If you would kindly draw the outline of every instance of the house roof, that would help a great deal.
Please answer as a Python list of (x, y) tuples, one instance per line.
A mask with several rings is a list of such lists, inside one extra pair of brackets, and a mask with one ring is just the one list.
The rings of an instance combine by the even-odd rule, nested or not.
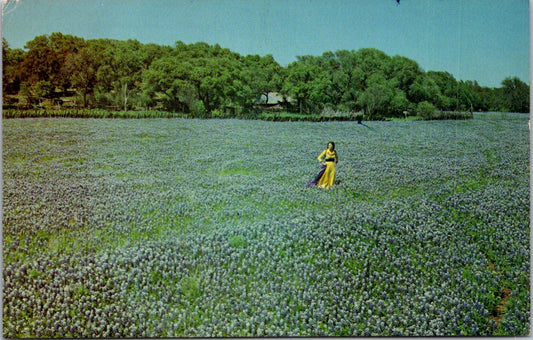
[(292, 102), (295, 100), (294, 99), (290, 97), (285, 97), (284, 99), (284, 96), (278, 92), (269, 92), (268, 95), (268, 101), (264, 94), (262, 94), (259, 98), (257, 102), (260, 104), (274, 105), (283, 102)]

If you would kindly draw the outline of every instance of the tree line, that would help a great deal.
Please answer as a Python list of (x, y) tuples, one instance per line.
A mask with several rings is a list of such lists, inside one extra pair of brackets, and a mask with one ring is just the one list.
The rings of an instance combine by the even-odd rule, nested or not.
[[(396, 55), (392, 57), (377, 49), (365, 48), (355, 51), (341, 50), (334, 52), (326, 52), (319, 56), (298, 56), (296, 61), (283, 68), (271, 55), (240, 55), (216, 44), (212, 45), (202, 42), (187, 44), (179, 41), (173, 46), (140, 43), (136, 40), (86, 39), (56, 32), (49, 35), (41, 35), (26, 43), (23, 49), (12, 49), (4, 38), (2, 45), (4, 107), (23, 108), (47, 107), (56, 108), (72, 107), (117, 110), (159, 110), (189, 114), (196, 117), (212, 116), (216, 114), (234, 116), (252, 115), (267, 109), (275, 109), (302, 114), (318, 114), (322, 112), (362, 112), (367, 119), (375, 119), (427, 113), (434, 111), (496, 111), (529, 112), (529, 86), (517, 77), (506, 77), (498, 88), (482, 87), (475, 81), (457, 81), (451, 73), (443, 71), (424, 71), (415, 60)], [(274, 93), (278, 99), (273, 108), (269, 108), (269, 99)]]

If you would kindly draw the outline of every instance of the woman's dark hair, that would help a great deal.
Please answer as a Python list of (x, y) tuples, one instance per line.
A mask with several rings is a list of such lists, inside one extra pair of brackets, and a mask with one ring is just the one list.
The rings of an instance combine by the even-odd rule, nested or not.
[(331, 143), (333, 147), (333, 152), (335, 149), (335, 143), (333, 141), (329, 141), (328, 143), (328, 147), (330, 143)]

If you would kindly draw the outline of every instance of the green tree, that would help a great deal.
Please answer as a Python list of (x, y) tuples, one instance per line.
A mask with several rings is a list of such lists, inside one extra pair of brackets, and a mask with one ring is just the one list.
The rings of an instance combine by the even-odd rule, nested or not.
[(62, 73), (62, 68), (70, 54), (76, 53), (82, 48), (86, 46), (84, 40), (70, 35), (65, 35), (56, 32), (49, 35), (41, 35), (26, 43), (24, 48), (28, 50), (21, 65), (21, 76), (24, 81), (32, 85), (40, 81), (50, 81), (55, 87), (59, 87), (65, 89), (69, 86), (68, 82), (71, 78)]
[(479, 85), (477, 81), (465, 81), (465, 85), (469, 88), (471, 93), (472, 107), (472, 111), (488, 111), (488, 103), (487, 99), (490, 94), (481, 86)]
[(86, 47), (77, 52), (79, 53), (69, 54), (66, 60), (63, 68), (63, 72), (70, 75), (70, 81), (73, 87), (77, 89), (78, 93), (81, 95), (83, 102), (83, 107), (88, 107), (88, 95), (90, 95), (96, 83), (96, 72), (98, 65), (96, 62), (95, 53), (90, 48)]
[(187, 45), (178, 41), (174, 50), (171, 55), (154, 61), (150, 67), (143, 75), (143, 87), (146, 100), (159, 103), (168, 108), (184, 112), (192, 112), (198, 115), (206, 114), (215, 110), (223, 112), (228, 111), (236, 112), (242, 110), (242, 104), (245, 100), (244, 96), (251, 93), (244, 88), (242, 77), (242, 64), (239, 55), (217, 45), (211, 46), (205, 43), (198, 43)]
[(387, 73), (389, 74), (389, 77), (395, 79), (397, 82), (397, 86), (399, 90), (403, 91), (403, 93), (408, 93), (412, 84), (413, 84), (415, 80), (423, 74), (423, 72), (416, 61), (410, 59), (402, 56), (394, 55), (390, 60)]
[(9, 45), (6, 40), (2, 37), (2, 78), (3, 94), (15, 94), (19, 91), (22, 80), (20, 67), (25, 57), (25, 52), (21, 49), (13, 49), (9, 48)]
[[(382, 73), (376, 73), (367, 78), (367, 83), (368, 85), (359, 98), (358, 105), (363, 108), (366, 119), (372, 119), (378, 116), (385, 116), (390, 108), (390, 104), (395, 95), (394, 81), (388, 81)], [(402, 100), (399, 97), (398, 100)]]
[(512, 112), (520, 112), (524, 113), (529, 112), (529, 106), (530, 102), (529, 95), (529, 85), (522, 81), (517, 77), (506, 77), (502, 82), (502, 94), (504, 98), (505, 102), (505, 109)]
[(47, 98), (51, 98), (53, 96), (55, 88), (51, 82), (49, 81), (38, 81), (32, 88), (32, 93), (36, 96), (41, 99)]
[(441, 95), (440, 90), (438, 86), (434, 80), (426, 74), (418, 76), (410, 87), (410, 89), (407, 95), (409, 100), (414, 103), (425, 101), (435, 104), (439, 101)]
[[(369, 110), (374, 114), (373, 108), (375, 103), (380, 102), (382, 98), (374, 102), (370, 97), (372, 92), (377, 94), (388, 91), (388, 84), (386, 89), (376, 83), (376, 79), (389, 80), (388, 74), (390, 74), (390, 62), (391, 58), (381, 51), (373, 48), (365, 48), (357, 51), (338, 50), (335, 54), (334, 59), (338, 64), (338, 68), (333, 72), (332, 83), (332, 87), (336, 92), (340, 94), (340, 103), (337, 105), (339, 109), (357, 111), (362, 109)], [(367, 88), (372, 87), (370, 90)]]
[(401, 117), (405, 117), (411, 105), (404, 91), (394, 86), (393, 91), (392, 97), (389, 106), (389, 110), (390, 116)]
[(23, 77), (24, 81), (30, 84), (34, 84), (40, 81), (51, 81), (55, 83), (61, 68), (61, 65), (54, 51), (49, 47), (45, 46), (43, 47), (29, 50), (25, 56), (21, 66), (21, 76)]
[(168, 56), (155, 60), (143, 74), (143, 80), (142, 87), (145, 95), (146, 105), (158, 107), (173, 112), (180, 112), (189, 113), (193, 111), (200, 113), (206, 109), (196, 103), (200, 101), (197, 94), (197, 90), (190, 81), (192, 69), (192, 65), (188, 61), (184, 61), (172, 56)]
[(19, 95), (26, 101), (26, 107), (29, 108), (32, 103), (33, 105), (33, 94), (32, 94), (30, 86), (26, 83), (22, 83), (20, 87)]
[(99, 95), (99, 99), (100, 105), (111, 105), (126, 110), (132, 107), (131, 98), (139, 95), (142, 78), (142, 73), (156, 56), (147, 54), (144, 50), (144, 46), (136, 40), (130, 40), (124, 41), (108, 41), (107, 45), (101, 52), (102, 63), (96, 74), (98, 82), (97, 91)]
[(243, 67), (240, 77), (242, 81), (240, 88), (242, 92), (238, 96), (242, 98), (244, 107), (251, 109), (253, 104), (262, 96), (268, 99), (269, 94), (273, 92), (279, 92), (281, 89), (283, 80), (281, 75), (282, 71), (282, 67), (275, 61), (272, 55), (267, 55), (262, 57), (258, 55), (248, 55), (243, 58)]
[(474, 101), (473, 93), (469, 84), (463, 81), (459, 81), (457, 87), (458, 85), (457, 94), (457, 102), (456, 111), (473, 111), (474, 105), (473, 107)]
[(172, 48), (168, 46), (161, 46), (154, 44), (142, 44), (136, 40), (121, 41), (106, 39), (88, 40), (91, 47), (99, 57), (101, 59), (100, 66), (97, 71), (97, 85), (95, 89), (98, 105), (101, 107), (113, 107), (126, 110), (132, 107), (145, 104), (149, 102), (142, 91), (143, 73), (149, 68), (152, 62), (170, 54), (172, 52)]
[(336, 58), (340, 64), (340, 72), (338, 72), (334, 75), (333, 80), (334, 87), (338, 89), (341, 98), (339, 106), (344, 109), (352, 111), (356, 111), (357, 109), (358, 93), (364, 90), (363, 80), (361, 77), (361, 72), (356, 71), (358, 61), (353, 51), (341, 50), (335, 53)]
[(297, 61), (288, 65), (286, 72), (286, 76), (282, 91), (292, 97), (296, 99), (298, 107), (299, 113), (313, 113), (319, 110), (319, 103), (316, 102), (318, 91), (316, 87), (320, 81), (314, 81), (320, 73), (320, 69), (314, 61), (312, 56), (299, 56)]
[[(53, 32), (48, 38), (48, 45), (54, 52), (58, 62), (60, 65), (64, 65), (69, 55), (77, 52), (83, 48), (87, 47), (87, 43), (84, 39), (70, 35), (66, 35), (59, 32)], [(59, 69), (58, 73), (53, 76), (53, 85), (60, 88), (65, 92), (70, 87), (70, 77), (66, 75)]]
[(348, 90), (345, 86), (348, 79), (345, 68), (343, 69), (341, 60), (337, 53), (330, 52), (326, 52), (316, 59), (316, 63), (320, 71), (319, 75), (314, 79), (315, 86), (313, 87), (312, 98), (326, 108), (345, 111), (349, 111), (354, 107), (343, 104), (343, 98), (346, 94), (346, 90)]
[(372, 48), (364, 48), (354, 52), (355, 64), (355, 68), (354, 73), (359, 82), (362, 89), (368, 87), (368, 80), (376, 74), (381, 74), (386, 75), (390, 64), (390, 57), (380, 50)]
[[(427, 71), (426, 76), (433, 80), (438, 87), (440, 91), (440, 95), (436, 101), (432, 101), (442, 110), (450, 111), (458, 109), (458, 95), (459, 85), (457, 81), (452, 74), (448, 72), (438, 71)], [(427, 100), (429, 98), (424, 98)]]

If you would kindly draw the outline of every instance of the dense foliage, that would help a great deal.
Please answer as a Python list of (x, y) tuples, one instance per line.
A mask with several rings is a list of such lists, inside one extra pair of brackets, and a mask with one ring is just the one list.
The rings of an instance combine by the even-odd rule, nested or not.
[[(242, 56), (218, 45), (213, 46), (203, 43), (186, 44), (178, 41), (174, 47), (140, 43), (135, 40), (86, 39), (58, 33), (36, 37), (25, 45), (25, 49), (13, 49), (3, 40), (3, 74), (4, 108), (34, 108), (89, 107), (115, 110), (152, 109), (184, 113), (194, 117), (217, 115), (243, 116), (263, 111), (267, 108), (306, 114), (319, 114), (324, 111), (360, 112), (368, 119), (412, 115), (426, 115), (436, 111), (496, 111), (529, 112), (529, 86), (517, 78), (505, 78), (501, 88), (482, 87), (475, 81), (458, 81), (450, 73), (442, 71), (423, 71), (415, 61), (401, 56), (391, 57), (376, 49), (366, 48), (355, 51), (342, 50), (324, 53), (320, 56), (301, 56), (294, 62), (285, 67), (280, 66), (271, 55), (262, 56), (252, 55)], [(278, 99), (269, 107), (269, 94), (277, 93)]]
[[(4, 121), (3, 168), (3, 337), (121, 337), (302, 336), (527, 335), (530, 331), (529, 133), (526, 115), (486, 114), (460, 121), (333, 122), (297, 122), (287, 123), (241, 120), (154, 119), (150, 120), (52, 119), (12, 119)], [(337, 185), (328, 190), (304, 187), (318, 169), (316, 157), (329, 139), (335, 140), (339, 154)]]
[[(155, 118), (198, 118), (185, 113), (156, 110), (127, 110), (119, 111), (104, 109), (68, 109), (64, 108), (59, 110), (53, 109), (40, 108), (36, 109), (2, 109), (2, 115), (3, 119), (18, 118), (122, 118), (132, 119)], [(256, 119), (270, 121), (308, 121), (312, 122), (333, 121), (361, 121), (365, 116), (361, 113), (334, 111), (327, 110), (317, 114), (304, 114), (285, 112), (242, 112), (238, 114), (227, 112), (214, 111), (210, 113), (205, 112), (201, 118), (227, 118)], [(473, 118), (473, 113), (468, 112), (448, 111), (421, 111), (419, 116), (413, 117), (409, 117), (409, 120), (422, 120), (469, 119)]]
[(134, 119), (151, 118), (187, 118), (187, 114), (156, 110), (146, 111), (131, 110), (125, 111), (117, 111), (102, 109), (63, 109), (59, 110), (41, 109), (28, 109), (24, 110), (18, 109), (3, 109), (2, 114), (3, 118), (7, 119), (12, 118), (130, 118)]

